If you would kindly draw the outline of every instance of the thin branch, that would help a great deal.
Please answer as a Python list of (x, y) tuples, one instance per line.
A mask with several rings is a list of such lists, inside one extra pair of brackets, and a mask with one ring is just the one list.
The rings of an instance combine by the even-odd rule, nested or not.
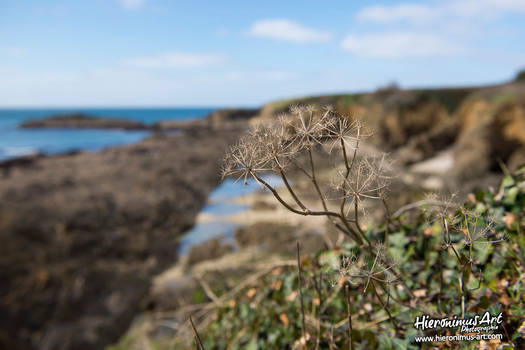
[(218, 298), (212, 290), (208, 283), (206, 282), (200, 274), (196, 274), (195, 277), (203, 289), (207, 297), (215, 303), (218, 303)]
[(282, 168), (280, 168), (279, 172), (282, 179), (288, 191), (292, 196), (296, 203), (305, 211), (307, 210), (306, 206), (301, 202), (290, 185), (286, 176)]
[(300, 254), (300, 245), (298, 241), (297, 242), (297, 265), (298, 277), (298, 281), (300, 300), (301, 309), (302, 321), (302, 336), (306, 341), (305, 331), (306, 333), (305, 320), (304, 305), (302, 289), (301, 269)]
[(388, 308), (377, 291), (375, 284), (372, 280), (371, 282), (374, 293), (378, 299), (383, 308), (386, 312), (388, 315), (390, 320), (396, 331), (396, 333), (400, 331), (399, 330)]
[(339, 217), (341, 216), (337, 213), (329, 211), (312, 211), (307, 208), (307, 209), (303, 211), (296, 209), (292, 207), (285, 201), (282, 198), (275, 189), (255, 173), (252, 173), (252, 176), (264, 186), (271, 191), (275, 198), (284, 206), (289, 210), (297, 214), (305, 216), (311, 215), (312, 216), (326, 216)]
[(312, 152), (311, 148), (308, 148), (309, 161), (310, 163), (312, 177), (311, 178), (313, 184), (319, 196), (322, 203), (323, 209), (328, 212), (327, 204), (318, 184), (316, 176), (315, 169)]
[(198, 350), (205, 350), (199, 335), (195, 326), (191, 315), (190, 314), (189, 319), (197, 347)]
[[(315, 169), (311, 148), (308, 148), (308, 152), (311, 171), (311, 179), (313, 184), (320, 199), (324, 210), (329, 211), (327, 206), (326, 201), (322, 193), (318, 184)], [(332, 221), (333, 224), (344, 233), (353, 238), (358, 244), (362, 244), (362, 241), (357, 234), (351, 227), (344, 216), (344, 212), (341, 211), (340, 218), (344, 225), (345, 225), (346, 229), (344, 229), (338, 225), (335, 221)]]
[(350, 299), (349, 286), (347, 282), (345, 285), (346, 302), (347, 304), (347, 309), (348, 327), (349, 325), (348, 331), (349, 345), (349, 349), (352, 350), (354, 349), (353, 345), (352, 330), (353, 332), (352, 324), (352, 320), (350, 304)]
[(389, 229), (391, 217), (389, 208), (384, 197), (381, 197), (381, 199), (383, 206), (385, 210), (386, 218), (385, 226), (384, 243), (385, 247), (389, 248), (388, 247)]
[(314, 285), (317, 292), (319, 301), (318, 316), (319, 320), (318, 324), (315, 350), (319, 349), (320, 340), (321, 336), (321, 310), (323, 306), (322, 291), (322, 287), (323, 275), (321, 270), (318, 282), (314, 275), (313, 277), (314, 281)]
[(363, 237), (371, 249), (372, 245), (370, 241), (361, 228), (359, 222), (359, 215), (358, 198), (356, 197), (354, 197), (354, 210), (355, 214), (354, 223), (362, 237)]

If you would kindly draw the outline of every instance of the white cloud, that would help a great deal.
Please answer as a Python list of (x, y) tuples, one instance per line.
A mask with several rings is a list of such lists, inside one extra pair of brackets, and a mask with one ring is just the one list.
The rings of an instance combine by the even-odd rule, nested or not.
[(252, 24), (248, 34), (255, 37), (268, 38), (277, 40), (303, 43), (310, 42), (323, 42), (331, 40), (331, 33), (328, 32), (305, 27), (299, 23), (285, 19), (267, 19), (258, 21)]
[(122, 6), (126, 9), (127, 9), (131, 10), (140, 8), (146, 1), (147, 0), (118, 0), (121, 5)]
[(384, 6), (380, 5), (367, 7), (357, 13), (357, 17), (359, 20), (383, 23), (384, 22), (404, 21), (406, 20), (416, 22), (423, 22), (432, 19), (436, 16), (436, 12), (432, 10), (429, 6), (418, 4), (400, 4), (396, 6)]
[[(358, 21), (368, 24), (377, 24), (382, 31), (357, 35), (349, 35), (341, 44), (342, 48), (354, 54), (369, 57), (391, 58), (441, 56), (473, 52), (480, 49), (479, 44), (487, 31), (487, 27), (505, 15), (518, 14), (525, 14), (525, 0), (447, 0), (439, 1), (435, 0), (423, 3), (414, 1), (388, 5), (375, 5), (367, 6), (358, 11), (355, 17)], [(395, 32), (389, 29), (401, 30)]]
[(366, 34), (361, 36), (353, 35), (349, 35), (342, 41), (341, 46), (344, 50), (356, 55), (365, 57), (384, 58), (402, 58), (417, 57), (440, 56), (456, 54), (460, 53), (464, 50), (453, 43), (438, 36), (432, 34), (405, 32), (385, 32), (383, 33)]
[(520, 12), (525, 14), (525, 1), (521, 0), (465, 0), (461, 1), (444, 1), (427, 4), (413, 3), (402, 3), (390, 6), (379, 5), (369, 6), (364, 8), (356, 14), (357, 20), (379, 23), (404, 22), (409, 22), (415, 24), (426, 24), (429, 22), (454, 19), (493, 19), (504, 14)]
[(122, 61), (122, 64), (129, 67), (142, 68), (185, 68), (209, 66), (221, 63), (225, 61), (227, 57), (223, 54), (209, 53), (192, 53), (170, 52), (171, 53), (166, 53), (150, 56), (139, 57), (126, 59)]

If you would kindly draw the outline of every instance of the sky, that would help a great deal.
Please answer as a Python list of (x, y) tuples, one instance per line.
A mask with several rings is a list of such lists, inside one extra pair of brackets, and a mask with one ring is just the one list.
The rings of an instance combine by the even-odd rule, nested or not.
[(476, 85), (498, 83), (510, 80), (525, 66), (525, 0), (358, 1), (354, 0), (310, 1), (193, 0), (189, 1), (165, 0), (0, 0), (0, 107), (29, 107), (240, 106), (257, 106), (276, 99), (331, 93), (371, 91), (394, 82), (404, 88)]

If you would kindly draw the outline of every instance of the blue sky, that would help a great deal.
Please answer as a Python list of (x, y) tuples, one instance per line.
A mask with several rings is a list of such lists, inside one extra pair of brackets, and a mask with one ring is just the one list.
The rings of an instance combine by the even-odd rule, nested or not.
[(53, 0), (0, 0), (0, 107), (93, 106), (255, 106), (275, 99), (325, 93), (367, 91), (395, 82), (404, 87), (455, 86), (503, 82), (512, 78), (517, 71), (525, 68), (525, 0), (359, 1), (263, 1), (87, 0), (83, 1)]

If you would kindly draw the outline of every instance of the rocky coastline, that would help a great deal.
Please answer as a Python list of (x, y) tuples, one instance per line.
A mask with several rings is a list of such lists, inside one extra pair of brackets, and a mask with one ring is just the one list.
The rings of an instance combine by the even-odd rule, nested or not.
[[(186, 130), (174, 134), (158, 130), (142, 141), (132, 145), (109, 148), (99, 152), (76, 152), (53, 156), (36, 155), (0, 162), (0, 235), (3, 243), (0, 249), (0, 349), (99, 349), (115, 341), (127, 328), (137, 312), (146, 308), (143, 301), (149, 289), (150, 279), (177, 260), (176, 252), (180, 235), (192, 226), (209, 193), (219, 182), (219, 167), (225, 150), (246, 130), (248, 123), (247, 119), (217, 124), (212, 128), (201, 128), (195, 123), (186, 123)], [(87, 127), (83, 118), (73, 117), (69, 127)]]
[(76, 113), (53, 115), (39, 119), (32, 119), (21, 123), (19, 127), (23, 129), (38, 128), (49, 128), (98, 129), (144, 130), (156, 131), (159, 132), (177, 130), (185, 131), (199, 129), (219, 129), (240, 127), (242, 128), (245, 121), (257, 115), (259, 111), (258, 109), (220, 109), (209, 114), (206, 118), (189, 120), (165, 120), (154, 123), (150, 125), (144, 123), (123, 118), (116, 118), (93, 116), (82, 113)]
[(23, 122), (19, 127), (24, 129), (33, 128), (80, 128), (103, 129), (141, 130), (149, 129), (148, 126), (140, 122), (119, 118), (113, 118), (93, 116), (81, 113), (73, 113), (71, 114), (66, 114), (54, 115), (41, 119), (34, 119)]

